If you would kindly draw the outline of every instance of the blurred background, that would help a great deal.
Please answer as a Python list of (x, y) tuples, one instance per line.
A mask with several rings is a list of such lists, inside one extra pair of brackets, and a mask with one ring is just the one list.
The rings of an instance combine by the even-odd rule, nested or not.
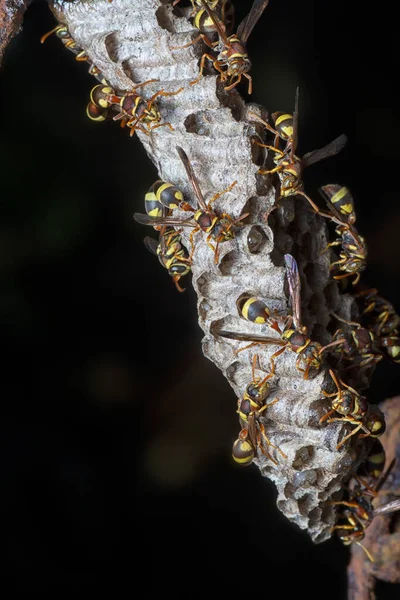
[[(275, 509), (275, 486), (261, 478), (255, 466), (240, 470), (231, 460), (231, 446), (239, 431), (234, 394), (219, 370), (201, 354), (202, 333), (196, 319), (196, 298), (187, 277), (185, 294), (179, 294), (166, 272), (142, 244), (147, 230), (132, 220), (133, 211), (143, 212), (143, 195), (158, 176), (138, 140), (113, 123), (93, 124), (84, 113), (95, 80), (54, 35), (41, 46), (40, 37), (57, 24), (45, 1), (35, 0), (27, 12), (21, 33), (10, 44), (0, 71), (0, 318), (3, 349), (1, 388), (1, 434), (2, 542), (8, 555), (3, 578), (17, 591), (92, 591), (110, 582), (117, 591), (122, 583), (143, 587), (149, 594), (167, 590), (179, 595), (222, 593), (233, 598), (269, 593), (287, 598), (305, 594), (310, 599), (345, 600), (348, 551), (335, 538), (317, 547)], [(357, 227), (369, 244), (369, 264), (362, 281), (376, 288), (400, 310), (398, 245), (400, 224), (397, 173), (400, 123), (395, 86), (400, 64), (396, 37), (390, 33), (387, 11), (348, 12), (349, 1), (271, 0), (248, 45), (253, 64), (254, 91), (251, 99), (271, 110), (293, 111), (295, 88), (300, 85), (299, 156), (325, 144), (343, 132), (350, 139), (344, 152), (304, 172), (305, 188), (312, 194), (319, 185), (334, 182), (349, 186), (356, 201)], [(369, 398), (373, 403), (400, 393), (400, 366), (384, 363), (376, 369)], [(398, 586), (379, 584), (378, 599), (399, 597)], [(238, 24), (247, 13), (249, 2), (236, 2)]]

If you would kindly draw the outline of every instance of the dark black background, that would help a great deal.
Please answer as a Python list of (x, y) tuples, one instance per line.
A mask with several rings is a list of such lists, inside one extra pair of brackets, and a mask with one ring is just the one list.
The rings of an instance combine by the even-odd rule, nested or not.
[[(143, 211), (143, 196), (157, 175), (138, 140), (111, 123), (94, 124), (84, 115), (89, 92), (96, 82), (53, 35), (43, 46), (38, 39), (56, 24), (45, 2), (35, 1), (26, 14), (23, 30), (10, 44), (0, 72), (0, 201), (0, 316), (3, 351), (1, 385), (1, 495), (3, 500), (1, 542), (8, 555), (3, 578), (16, 591), (99, 591), (110, 582), (117, 594), (128, 583), (132, 594), (143, 585), (147, 593), (168, 592), (191, 598), (196, 594), (224, 593), (232, 598), (261, 595), (345, 600), (348, 551), (335, 539), (318, 546), (276, 511), (274, 485), (260, 478), (257, 468), (239, 469), (232, 464), (230, 449), (238, 431), (235, 399), (224, 377), (201, 353), (194, 291), (178, 294), (169, 276), (143, 246), (144, 228), (133, 221), (132, 212)], [(321, 146), (344, 131), (350, 140), (341, 155), (311, 169), (304, 176), (307, 191), (332, 181), (348, 185), (355, 196), (358, 228), (369, 244), (369, 266), (362, 278), (400, 308), (398, 249), (400, 214), (398, 199), (398, 144), (400, 128), (396, 88), (400, 57), (389, 14), (375, 7), (351, 14), (348, 1), (272, 0), (248, 44), (253, 63), (254, 99), (272, 110), (292, 111), (296, 85), (300, 85), (301, 97), (299, 155)], [(373, 379), (370, 399), (375, 403), (400, 392), (400, 367), (380, 364)], [(378, 600), (398, 597), (399, 590), (388, 584), (378, 587)], [(236, 2), (239, 23), (250, 3)]]

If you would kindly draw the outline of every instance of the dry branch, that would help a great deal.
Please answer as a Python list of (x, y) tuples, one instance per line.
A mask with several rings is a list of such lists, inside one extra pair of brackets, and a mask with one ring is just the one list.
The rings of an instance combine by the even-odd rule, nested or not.
[(11, 39), (20, 31), (23, 16), (25, 12), (32, 0), (0, 0), (0, 65), (6, 48)]
[[(400, 583), (400, 526), (399, 513), (376, 516), (367, 530), (363, 543), (374, 559), (374, 563), (370, 561), (360, 547), (353, 545), (351, 561), (348, 568), (349, 600), (375, 600), (374, 590), (376, 579), (394, 583)], [(385, 415), (387, 427), (387, 432), (382, 436), (381, 440), (386, 452), (386, 464), (390, 465), (393, 459), (397, 457), (393, 470), (374, 501), (374, 509), (384, 505), (400, 497), (400, 397), (394, 397), (383, 402), (380, 406)]]
[[(327, 228), (324, 220), (312, 212), (303, 198), (287, 199), (275, 208), (275, 190), (269, 181), (258, 176), (259, 160), (251, 141), (253, 137), (264, 138), (262, 128), (249, 118), (249, 109), (267, 118), (267, 111), (262, 107), (246, 103), (236, 89), (226, 93), (212, 70), (194, 86), (188, 84), (198, 76), (201, 44), (180, 50), (171, 49), (189, 42), (197, 33), (187, 18), (188, 12), (156, 0), (114, 0), (111, 4), (106, 0), (68, 2), (54, 1), (53, 11), (59, 21), (66, 24), (72, 37), (101, 71), (108, 82), (119, 91), (130, 91), (135, 84), (154, 78), (158, 81), (145, 87), (141, 93), (146, 99), (160, 89), (173, 92), (184, 86), (184, 91), (176, 96), (158, 98), (163, 121), (171, 124), (173, 128), (161, 127), (148, 136), (137, 133), (161, 178), (171, 182), (183, 191), (187, 200), (194, 203), (193, 193), (175, 147), (183, 147), (192, 162), (204, 195), (208, 199), (237, 180), (237, 185), (215, 203), (215, 209), (237, 218), (247, 211), (251, 214), (234, 239), (220, 245), (220, 261), (214, 265), (214, 255), (201, 232), (196, 234), (192, 271), (194, 288), (197, 292), (199, 323), (204, 332), (203, 353), (217, 365), (229, 382), (237, 397), (241, 398), (252, 377), (251, 365), (254, 354), (259, 356), (260, 369), (264, 374), (270, 371), (270, 356), (278, 347), (257, 347), (234, 355), (241, 343), (213, 335), (210, 330), (217, 324), (229, 330), (274, 335), (272, 329), (242, 320), (237, 312), (236, 301), (242, 293), (250, 293), (262, 299), (270, 307), (284, 312), (290, 309), (285, 288), (284, 254), (290, 252), (297, 258), (302, 278), (303, 319), (313, 339), (323, 343), (331, 341), (327, 331), (330, 309), (349, 319), (353, 306), (352, 296), (340, 292), (329, 272), (329, 252), (320, 255), (327, 243)], [(322, 389), (329, 377), (324, 370), (314, 378), (305, 381), (295, 365), (297, 356), (292, 352), (284, 352), (277, 360), (276, 375), (273, 380), (273, 394), (280, 399), (262, 419), (268, 436), (287, 456), (287, 460), (277, 455), (278, 467), (259, 451), (255, 461), (262, 474), (275, 482), (278, 491), (277, 506), (288, 518), (307, 531), (316, 543), (329, 538), (336, 512), (325, 503), (343, 484), (366, 454), (366, 445), (354, 436), (338, 452), (337, 443), (349, 431), (349, 427), (340, 423), (320, 425), (319, 420), (330, 404), (322, 395)], [(249, 251), (248, 236), (255, 226), (262, 232), (263, 242), (256, 252)], [(189, 248), (190, 231), (183, 234), (183, 242)], [(132, 153), (137, 142), (132, 140)], [(232, 411), (237, 408), (233, 398)]]

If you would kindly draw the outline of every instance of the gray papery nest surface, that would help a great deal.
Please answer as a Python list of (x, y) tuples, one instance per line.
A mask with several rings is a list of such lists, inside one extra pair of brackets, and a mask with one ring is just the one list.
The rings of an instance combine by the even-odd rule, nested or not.
[[(161, 89), (171, 93), (184, 86), (182, 93), (156, 100), (164, 121), (173, 125), (157, 128), (149, 135), (136, 132), (162, 179), (172, 183), (184, 193), (186, 200), (195, 206), (195, 198), (175, 146), (182, 146), (190, 159), (206, 200), (236, 181), (234, 188), (216, 201), (212, 208), (238, 218), (244, 213), (250, 213), (234, 239), (220, 244), (219, 263), (214, 265), (214, 253), (207, 244), (204, 232), (196, 232), (192, 271), (200, 326), (204, 332), (203, 352), (224, 374), (239, 399), (252, 379), (252, 358), (258, 354), (259, 365), (258, 376), (263, 378), (270, 370), (270, 357), (279, 346), (256, 346), (235, 355), (234, 351), (243, 346), (243, 342), (212, 335), (218, 328), (278, 337), (268, 326), (248, 322), (239, 315), (235, 301), (244, 294), (260, 297), (271, 309), (290, 314), (283, 255), (293, 253), (298, 263), (302, 281), (302, 318), (313, 340), (326, 344), (332, 339), (327, 331), (330, 310), (338, 311), (345, 318), (350, 319), (354, 299), (348, 294), (341, 294), (329, 271), (330, 252), (321, 253), (328, 243), (326, 220), (315, 214), (302, 196), (285, 199), (275, 208), (276, 193), (272, 179), (258, 175), (262, 154), (251, 138), (264, 140), (264, 129), (247, 114), (252, 111), (267, 119), (268, 113), (262, 106), (245, 103), (237, 89), (225, 92), (213, 69), (195, 85), (189, 85), (199, 74), (199, 59), (204, 49), (201, 43), (177, 51), (170, 48), (188, 43), (198, 33), (187, 18), (191, 9), (179, 11), (186, 16), (176, 16), (171, 6), (156, 0), (108, 0), (72, 2), (54, 1), (52, 9), (58, 20), (67, 25), (71, 35), (116, 90), (125, 91), (152, 78), (159, 81), (138, 89), (145, 99)], [(286, 350), (276, 359), (276, 373), (271, 382), (271, 393), (280, 400), (265, 412), (262, 420), (269, 439), (287, 455), (286, 459), (271, 449), (277, 465), (259, 451), (254, 461), (263, 475), (274, 481), (277, 489), (277, 506), (286, 517), (308, 532), (315, 543), (327, 540), (335, 520), (335, 510), (325, 502), (341, 487), (365, 457), (366, 445), (354, 436), (337, 451), (337, 443), (352, 429), (344, 423), (318, 424), (331, 405), (321, 392), (330, 378), (325, 368), (315, 377), (306, 380), (296, 367), (297, 354)], [(256, 227), (260, 246), (255, 250), (248, 240)], [(190, 251), (189, 228), (182, 235), (184, 244)], [(187, 217), (184, 212), (174, 211), (176, 215)], [(144, 213), (143, 205), (134, 208)], [(137, 142), (132, 140), (132, 153)], [(233, 398), (232, 411), (237, 408)]]

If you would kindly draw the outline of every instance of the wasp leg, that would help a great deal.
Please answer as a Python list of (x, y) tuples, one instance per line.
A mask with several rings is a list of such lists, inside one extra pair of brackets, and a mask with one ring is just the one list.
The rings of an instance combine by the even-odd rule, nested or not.
[(184, 292), (186, 288), (183, 288), (179, 285), (178, 280), (179, 280), (181, 276), (179, 275), (173, 277), (173, 280), (178, 291), (180, 292)]
[[(228, 192), (237, 184), (237, 180), (235, 180), (232, 184), (222, 191), (214, 195), (212, 199), (208, 202), (208, 207), (210, 207), (213, 202), (223, 195)], [(224, 213), (224, 214), (220, 216), (229, 216)]]
[(205, 60), (207, 59), (212, 62), (214, 67), (218, 70), (215, 63), (217, 62), (214, 57), (206, 53), (202, 56), (200, 63), (200, 69), (199, 76), (194, 80), (190, 82), (190, 85), (194, 85), (198, 83), (202, 77), (203, 76), (203, 72), (205, 65)]
[(275, 449), (280, 453), (282, 457), (286, 459), (287, 457), (287, 455), (280, 450), (280, 448), (275, 445), (271, 443), (265, 432), (265, 429), (263, 424), (259, 424), (261, 434), (268, 446), (270, 446)]
[(150, 130), (151, 131), (152, 131), (160, 127), (167, 126), (170, 128), (170, 131), (175, 131), (175, 130), (172, 125), (168, 122), (163, 122), (165, 123), (156, 124), (149, 128)]
[(147, 104), (147, 107), (149, 111), (155, 99), (159, 96), (167, 97), (176, 95), (180, 93), (184, 90), (184, 87), (180, 87), (177, 91), (173, 92), (167, 92), (162, 89), (155, 93), (149, 100)]
[(178, 46), (170, 46), (170, 50), (184, 49), (196, 44), (196, 43), (200, 41), (200, 38), (209, 48), (213, 48), (213, 44), (204, 34), (200, 33), (198, 36), (186, 44)]

